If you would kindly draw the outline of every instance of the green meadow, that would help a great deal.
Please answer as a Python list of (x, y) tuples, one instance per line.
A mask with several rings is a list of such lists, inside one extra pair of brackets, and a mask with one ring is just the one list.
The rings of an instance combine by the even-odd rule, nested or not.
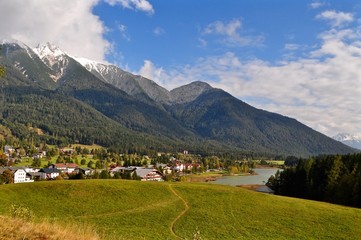
[(69, 224), (76, 226), (83, 226), (95, 232), (103, 239), (193, 239), (195, 234), (202, 239), (358, 239), (361, 235), (361, 209), (352, 208), (312, 201), (270, 195), (254, 192), (240, 188), (202, 183), (166, 183), (119, 180), (93, 180), (77, 181), (57, 181), (39, 182), (27, 184), (0, 185), (0, 214), (5, 217), (10, 215), (9, 208), (11, 204), (21, 205), (31, 210), (34, 216), (32, 222), (37, 223), (45, 220), (52, 224), (60, 225)]

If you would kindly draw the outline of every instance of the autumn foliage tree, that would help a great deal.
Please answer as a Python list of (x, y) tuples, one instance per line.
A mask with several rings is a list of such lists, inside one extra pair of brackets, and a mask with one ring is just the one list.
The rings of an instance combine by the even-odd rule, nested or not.
[[(5, 76), (6, 72), (5, 68), (4, 67), (0, 65), (0, 78)], [(0, 58), (1, 56), (2, 49), (0, 45), (0, 47)]]

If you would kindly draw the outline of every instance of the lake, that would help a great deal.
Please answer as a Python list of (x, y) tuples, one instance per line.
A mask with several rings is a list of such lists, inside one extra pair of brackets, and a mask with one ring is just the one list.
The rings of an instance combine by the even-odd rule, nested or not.
[(211, 183), (216, 184), (229, 185), (234, 186), (246, 184), (259, 184), (264, 185), (268, 180), (271, 175), (275, 175), (275, 173), (280, 169), (276, 168), (269, 168), (267, 169), (254, 169), (254, 171), (258, 174), (256, 175), (236, 176), (227, 176), (221, 177), (216, 180), (211, 182)]

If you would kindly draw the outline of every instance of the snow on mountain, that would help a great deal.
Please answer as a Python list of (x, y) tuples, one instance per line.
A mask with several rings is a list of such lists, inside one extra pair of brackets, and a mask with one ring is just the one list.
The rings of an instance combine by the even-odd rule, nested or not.
[(361, 141), (361, 135), (353, 134), (344, 133), (340, 133), (333, 137), (335, 140), (342, 141)]
[(94, 74), (98, 77), (104, 81), (108, 82), (106, 76), (108, 74), (111, 72), (117, 71), (117, 67), (115, 66), (97, 62), (95, 61), (84, 58), (77, 57), (73, 57), (73, 59), (74, 59), (78, 62), (90, 72)]
[(150, 80), (138, 75), (134, 75), (130, 73), (125, 71), (114, 65), (103, 63), (96, 62), (88, 59), (75, 57), (74, 59), (82, 65), (90, 72), (105, 82), (109, 83), (118, 88), (124, 91), (130, 95), (138, 98), (139, 99), (147, 100), (147, 98), (150, 98), (157, 102), (166, 103), (170, 102), (170, 95), (169, 91), (158, 85), (154, 81)]
[(50, 69), (54, 71), (55, 75), (52, 76), (53, 80), (56, 81), (60, 79), (64, 74), (67, 66), (68, 66), (69, 62), (69, 56), (63, 51), (58, 47), (48, 42), (49, 43), (47, 43), (43, 45), (40, 44), (35, 48), (33, 50), (39, 57)]
[(335, 136), (332, 138), (343, 143), (354, 148), (356, 148), (361, 150), (361, 135), (356, 134), (340, 133)]
[(14, 47), (18, 46), (19, 47), (25, 50), (29, 56), (29, 57), (33, 59), (34, 57), (34, 51), (33, 53), (32, 49), (22, 42), (14, 39), (3, 39), (1, 42), (1, 44), (5, 44), (10, 45)]

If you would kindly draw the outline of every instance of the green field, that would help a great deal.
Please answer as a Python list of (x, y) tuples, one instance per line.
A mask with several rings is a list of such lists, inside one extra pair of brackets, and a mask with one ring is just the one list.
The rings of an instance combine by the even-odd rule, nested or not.
[(72, 223), (88, 226), (104, 238), (113, 239), (191, 239), (198, 228), (202, 239), (358, 239), (361, 234), (361, 210), (324, 203), (263, 194), (239, 188), (233, 187), (201, 183), (166, 183), (117, 180), (86, 180), (84, 181), (58, 181), (5, 185), (0, 186), (0, 215), (10, 215), (9, 208), (12, 203), (28, 207), (35, 214), (35, 222), (45, 220), (58, 224)]

